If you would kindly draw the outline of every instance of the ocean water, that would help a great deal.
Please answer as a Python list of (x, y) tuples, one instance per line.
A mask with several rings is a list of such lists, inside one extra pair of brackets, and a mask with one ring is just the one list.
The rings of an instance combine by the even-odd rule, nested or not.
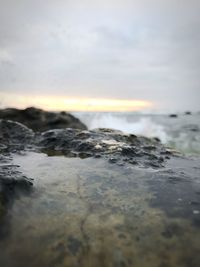
[(109, 128), (120, 130), (126, 133), (130, 133), (138, 135), (142, 135), (148, 137), (158, 137), (162, 143), (179, 151), (186, 154), (196, 155), (200, 155), (200, 113), (194, 113), (189, 115), (183, 114), (177, 114), (177, 117), (173, 118), (168, 115), (170, 114), (145, 114), (124, 112), (116, 113), (111, 113), (103, 112), (99, 113), (93, 112), (77, 112), (73, 114), (86, 124), (89, 129), (100, 128), (98, 127)]

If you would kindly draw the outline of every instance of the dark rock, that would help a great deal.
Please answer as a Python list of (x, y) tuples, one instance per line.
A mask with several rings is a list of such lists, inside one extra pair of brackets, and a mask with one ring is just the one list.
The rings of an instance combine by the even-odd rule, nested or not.
[(5, 164), (7, 165), (1, 165), (0, 168), (0, 192), (1, 198), (3, 202), (8, 202), (9, 200), (10, 195), (11, 195), (17, 191), (25, 191), (29, 190), (32, 183), (31, 179), (29, 179), (23, 175), (17, 169), (18, 166), (10, 164)]
[(87, 128), (81, 121), (70, 114), (65, 112), (55, 113), (57, 112), (48, 112), (41, 109), (36, 108), (32, 107), (30, 107), (23, 110), (13, 108), (9, 108), (0, 110), (0, 118), (3, 119), (15, 121), (22, 123), (31, 129), (35, 131), (41, 131), (39, 132), (45, 131), (51, 129), (69, 128), (73, 128), (82, 129), (83, 130)]
[(192, 112), (191, 111), (187, 111), (186, 110), (185, 115), (192, 115)]
[(158, 142), (161, 142), (160, 138), (156, 137), (153, 137), (154, 140)]
[(124, 156), (128, 156), (133, 157), (137, 155), (138, 155), (138, 148), (132, 147), (123, 147), (122, 150), (121, 154)]
[[(29, 179), (25, 176), (19, 171), (17, 170), (19, 166), (13, 165), (11, 162), (11, 157), (6, 157), (2, 155), (1, 154), (0, 177), (0, 226), (5, 215), (6, 215), (8, 206), (12, 205), (13, 201), (16, 196), (18, 197), (21, 193), (29, 193), (31, 189), (32, 185), (32, 179)], [(1, 227), (0, 228), (0, 237), (4, 234), (1, 232), (6, 230), (4, 228), (2, 231)]]
[(26, 148), (30, 146), (34, 140), (35, 135), (33, 131), (25, 126), (17, 122), (2, 120), (0, 120), (0, 224), (2, 220), (7, 211), (7, 207), (13, 202), (14, 197), (19, 195), (21, 191), (22, 192), (27, 192), (30, 190), (32, 183), (31, 179), (29, 179), (23, 175), (17, 170), (18, 166), (12, 164), (12, 160), (11, 153), (22, 151)]
[(115, 131), (110, 129), (98, 129), (91, 131), (81, 131), (77, 129), (59, 129), (57, 130), (53, 130), (47, 131), (37, 136), (35, 143), (42, 151), (49, 150), (57, 151), (61, 151), (65, 156), (69, 153), (78, 154), (80, 158), (93, 157), (104, 157), (110, 162), (114, 163), (118, 162), (118, 164), (125, 162), (133, 164), (138, 164), (142, 166), (147, 166), (155, 168), (162, 167), (162, 166), (166, 158), (160, 156), (163, 154), (167, 154), (168, 150), (156, 140), (140, 136), (126, 135), (119, 131)]
[[(146, 137), (123, 134), (122, 132), (109, 129), (98, 129), (91, 131), (82, 131), (78, 129), (74, 129), (70, 128), (51, 130), (36, 134), (25, 126), (16, 122), (1, 120), (0, 123), (0, 147), (1, 151), (13, 152), (31, 148), (37, 150), (43, 151), (49, 155), (56, 155), (60, 154), (71, 157), (78, 156), (82, 158), (93, 157), (103, 157), (111, 162), (115, 161), (119, 164), (125, 162), (133, 164), (133, 161), (142, 166), (157, 168), (162, 166), (166, 159), (162, 155), (174, 154), (173, 152), (167, 149), (159, 142), (153, 138), (146, 138)], [(115, 160), (110, 160), (112, 158)]]
[(172, 118), (177, 118), (179, 116), (176, 114), (170, 114), (169, 117)]
[(22, 124), (17, 122), (10, 121), (4, 120), (0, 120), (0, 142), (1, 146), (0, 147), (0, 151), (4, 151), (9, 148), (10, 150), (9, 149), (10, 153), (12, 148), (13, 149), (23, 150), (26, 145), (31, 143), (35, 135), (33, 131)]

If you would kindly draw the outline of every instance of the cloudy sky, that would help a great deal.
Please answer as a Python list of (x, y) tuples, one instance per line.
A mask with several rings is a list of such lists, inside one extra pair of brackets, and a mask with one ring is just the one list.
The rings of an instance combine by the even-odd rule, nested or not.
[(57, 101), (57, 108), (61, 100), (65, 100), (60, 107), (64, 108), (63, 103), (67, 105), (69, 99), (108, 99), (141, 101), (152, 109), (181, 110), (191, 109), (200, 110), (200, 14), (200, 0), (114, 0), (43, 0), (0, 0), (0, 106), (7, 106), (12, 105), (19, 106), (32, 105), (41, 106), (48, 102), (51, 109)]

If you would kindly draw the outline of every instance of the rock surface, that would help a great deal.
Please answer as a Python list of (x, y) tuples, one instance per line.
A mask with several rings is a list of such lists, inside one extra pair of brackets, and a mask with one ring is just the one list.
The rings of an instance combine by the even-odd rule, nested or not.
[(23, 125), (17, 122), (10, 121), (4, 120), (0, 120), (0, 221), (6, 213), (8, 205), (12, 204), (14, 198), (18, 193), (23, 192), (29, 192), (32, 185), (32, 181), (22, 174), (18, 169), (19, 166), (12, 164), (12, 153), (16, 153), (22, 151), (26, 148), (30, 147), (30, 145), (34, 137), (34, 132), (30, 129)]
[[(31, 130), (19, 123), (1, 120), (0, 125), (1, 158), (0, 173), (0, 221), (5, 225), (5, 216), (8, 212), (8, 204), (13, 202), (14, 197), (18, 196), (18, 201), (14, 201), (12, 215), (12, 226), (11, 236), (0, 242), (0, 251), (4, 251), (0, 257), (0, 265), (6, 267), (26, 267), (28, 262), (31, 267), (63, 266), (68, 267), (111, 267), (115, 266), (124, 267), (192, 267), (199, 267), (200, 227), (200, 167), (199, 158), (188, 158), (163, 146), (156, 138), (149, 139), (144, 137), (127, 134), (109, 129), (98, 129), (91, 131), (72, 129), (62, 129), (50, 130), (36, 134)], [(29, 192), (33, 188), (32, 198), (23, 197), (22, 192)], [(34, 178), (33, 182), (30, 177)]]
[(35, 135), (33, 131), (22, 124), (17, 122), (5, 120), (0, 120), (0, 152), (5, 151), (12, 152), (15, 150), (23, 150), (27, 145), (31, 143)]
[(0, 159), (1, 163), (0, 168), (0, 221), (3, 215), (5, 215), (6, 209), (8, 204), (11, 204), (14, 196), (21, 192), (29, 192), (31, 188), (32, 184), (32, 181), (25, 176), (19, 171), (18, 170), (19, 165), (13, 165), (9, 156), (5, 157), (5, 156), (0, 155)]
[(0, 176), (0, 210), (4, 210), (7, 204), (14, 194), (15, 188), (22, 189), (32, 187), (31, 186), (33, 182), (18, 172), (16, 166), (11, 164), (12, 157), (12, 153), (19, 153), (26, 150), (42, 151), (49, 155), (63, 155), (69, 157), (75, 157), (86, 158), (90, 157), (99, 158), (104, 158), (110, 162), (122, 166), (126, 164), (136, 165), (145, 167), (160, 168), (169, 156), (171, 152), (165, 148), (157, 139), (150, 139), (143, 137), (138, 137), (134, 135), (126, 135), (121, 132), (108, 129), (98, 129), (91, 131), (83, 131), (73, 128), (50, 130), (36, 135), (32, 130), (20, 123), (7, 120), (0, 120), (0, 151), (1, 155)]
[(98, 129), (90, 131), (82, 131), (74, 129), (66, 129), (62, 130), (52, 130), (42, 133), (36, 140), (36, 145), (49, 155), (57, 153), (62, 153), (66, 156), (73, 157), (77, 156), (82, 158), (93, 157), (97, 158), (102, 157), (108, 159), (110, 163), (116, 163), (122, 165), (126, 163), (147, 167), (153, 167), (158, 168), (163, 166), (163, 162), (167, 159), (172, 152), (170, 149), (166, 149), (156, 138), (152, 138), (152, 139), (140, 136), (136, 136), (131, 134), (123, 134), (122, 132), (110, 129)]
[[(82, 130), (69, 128), (65, 129), (59, 129), (46, 131), (42, 133), (35, 134), (32, 130), (20, 123), (7, 120), (0, 120), (0, 145), (1, 161), (0, 184), (1, 202), (5, 204), (5, 199), (8, 199), (7, 194), (7, 188), (13, 188), (19, 184), (19, 186), (29, 185), (33, 184), (27, 178), (22, 175), (21, 178), (18, 172), (16, 172), (16, 166), (12, 166), (9, 162), (12, 158), (11, 153), (20, 153), (20, 151), (30, 150), (43, 152), (50, 156), (53, 155), (63, 155), (67, 157), (72, 157), (87, 158), (91, 157), (96, 158), (104, 158), (110, 163), (116, 164), (123, 167), (126, 164), (130, 164), (133, 166), (146, 167), (146, 168), (150, 167), (155, 169), (163, 167), (165, 162), (174, 154), (174, 152), (166, 148), (155, 138), (150, 139), (146, 137), (124, 134), (120, 131), (109, 129), (98, 129), (91, 131)], [(4, 164), (4, 161), (8, 161), (8, 164)]]
[(63, 111), (58, 113), (52, 112), (48, 112), (41, 109), (36, 108), (32, 107), (30, 107), (23, 110), (13, 108), (1, 109), (0, 112), (0, 119), (3, 119), (15, 121), (22, 123), (31, 129), (35, 131), (43, 131), (51, 129), (57, 129), (70, 127), (71, 128), (83, 129), (83, 130), (88, 128), (79, 120), (72, 115), (68, 113)]

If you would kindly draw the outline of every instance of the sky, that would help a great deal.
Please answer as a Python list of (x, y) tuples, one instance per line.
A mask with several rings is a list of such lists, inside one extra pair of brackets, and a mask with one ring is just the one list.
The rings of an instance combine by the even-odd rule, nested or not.
[(48, 109), (95, 110), (127, 110), (200, 110), (200, 18), (199, 14), (200, 6), (200, 0), (131, 0), (76, 0), (43, 0), (0, 0), (0, 107), (14, 106), (16, 107), (37, 106)]

